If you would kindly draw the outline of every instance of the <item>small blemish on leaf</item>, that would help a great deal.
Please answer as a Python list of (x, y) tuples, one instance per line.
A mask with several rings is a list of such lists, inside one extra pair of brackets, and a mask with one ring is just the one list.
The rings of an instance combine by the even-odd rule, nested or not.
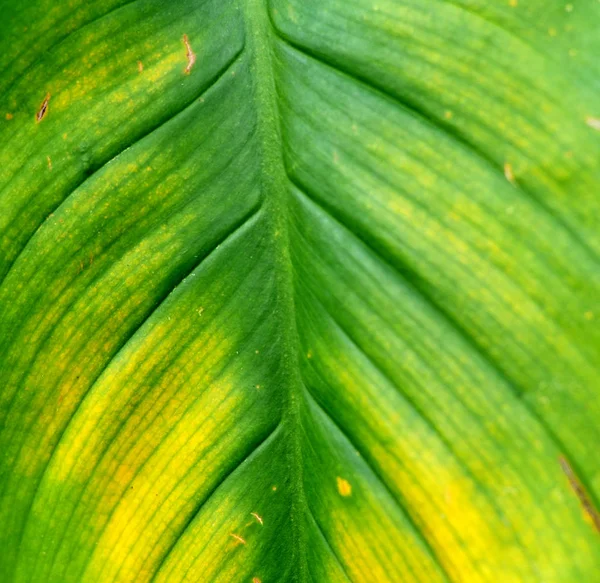
[(598, 118), (590, 117), (590, 116), (586, 118), (586, 124), (593, 129), (600, 131), (600, 119)]
[(190, 74), (192, 68), (196, 61), (196, 56), (191, 47), (187, 34), (183, 34), (183, 40), (186, 50), (187, 65), (184, 71), (185, 74)]
[(584, 511), (592, 523), (597, 532), (600, 533), (600, 515), (594, 506), (587, 492), (564, 455), (559, 457), (559, 462), (563, 471), (566, 476), (573, 491), (577, 497)]
[(5, 116), (6, 120), (10, 120), (13, 119), (13, 114), (9, 113), (5, 113), (7, 114)]
[(253, 577), (252, 582), (253, 583), (262, 583), (260, 579), (257, 577)]
[(241, 544), (246, 545), (246, 540), (244, 539), (240, 536), (236, 534), (232, 533), (230, 533), (230, 536), (234, 539)]
[(49, 102), (51, 97), (50, 93), (47, 93), (44, 100), (41, 105), (36, 115), (36, 122), (39, 123), (47, 115), (49, 106)]
[(53, 167), (52, 165), (52, 162), (50, 156), (47, 156), (47, 162), (48, 168), (51, 172)]
[(261, 516), (254, 512), (250, 513), (261, 526), (264, 524), (263, 520)]
[(288, 3), (287, 8), (288, 16), (291, 21), (295, 24), (299, 23), (298, 22), (298, 17), (295, 10), (293, 5)]
[(351, 484), (345, 479), (338, 476), (336, 479), (337, 484), (337, 488), (340, 495), (344, 497), (348, 497), (351, 496), (352, 490)]
[(504, 175), (507, 180), (512, 184), (515, 184), (515, 179), (513, 169), (511, 164), (507, 162), (507, 163), (504, 164)]
[(143, 72), (144, 68), (143, 63), (139, 60), (138, 59), (137, 64), (138, 72), (141, 73)]

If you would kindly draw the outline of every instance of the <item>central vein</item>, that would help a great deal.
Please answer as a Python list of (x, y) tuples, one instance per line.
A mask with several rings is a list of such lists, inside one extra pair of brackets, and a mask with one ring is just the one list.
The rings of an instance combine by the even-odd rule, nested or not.
[(289, 184), (284, 167), (282, 141), (274, 69), (274, 36), (268, 13), (267, 0), (243, 0), (246, 29), (246, 50), (250, 60), (252, 87), (257, 115), (257, 130), (261, 164), (261, 183), (264, 210), (267, 215), (274, 247), (274, 265), (277, 289), (277, 311), (279, 339), (282, 357), (281, 365), (286, 393), (285, 405), (282, 422), (282, 437), (288, 443), (291, 496), (291, 525), (294, 543), (289, 580), (303, 583), (308, 580), (306, 571), (304, 514), (305, 506), (302, 470), (302, 455), (300, 439), (300, 400), (302, 393), (302, 383), (298, 364), (299, 344), (296, 326), (293, 287), (293, 269), (289, 248), (289, 210), (287, 202)]

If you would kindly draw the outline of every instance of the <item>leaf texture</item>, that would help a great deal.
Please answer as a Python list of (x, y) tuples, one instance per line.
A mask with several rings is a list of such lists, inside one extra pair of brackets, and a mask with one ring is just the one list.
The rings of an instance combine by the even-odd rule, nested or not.
[(177, 0), (29, 1), (1, 0), (0, 49), (0, 579), (10, 583), (350, 582), (463, 583), (593, 583), (600, 572), (600, 268), (600, 3), (590, 0), (570, 4), (489, 0)]

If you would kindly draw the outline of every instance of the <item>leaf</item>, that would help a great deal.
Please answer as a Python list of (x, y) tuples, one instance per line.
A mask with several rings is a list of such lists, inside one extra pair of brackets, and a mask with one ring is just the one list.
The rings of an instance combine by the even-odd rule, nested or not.
[(531, 1), (295, 0), (97, 0), (93, 1), (3, 0), (0, 44), (0, 581), (23, 583), (214, 582), (592, 582), (600, 570), (600, 424), (600, 131), (600, 4), (591, 0), (568, 4)]

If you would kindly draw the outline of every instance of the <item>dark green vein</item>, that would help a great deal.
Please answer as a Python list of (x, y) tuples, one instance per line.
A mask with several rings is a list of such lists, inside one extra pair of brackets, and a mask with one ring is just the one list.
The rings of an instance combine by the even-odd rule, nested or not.
[[(137, 413), (147, 394), (142, 397), (135, 390), (130, 396), (124, 406), (130, 413), (126, 418), (119, 422), (112, 432), (111, 439), (106, 441), (87, 480), (87, 486), (94, 479), (111, 447), (119, 434), (125, 427), (129, 419)], [(68, 531), (87, 489), (83, 489), (71, 511), (64, 530)], [(136, 470), (124, 485), (123, 490), (125, 491), (144, 469), (150, 458), (148, 458), (137, 466)], [(179, 345), (169, 362), (176, 362), (180, 355), (184, 354), (190, 342), (184, 342)], [(162, 409), (155, 412), (153, 416), (149, 414), (144, 416), (146, 425), (150, 425), (162, 414)], [(110, 512), (106, 519), (104, 528), (97, 535), (98, 539), (101, 537), (116, 509), (116, 505)], [(148, 373), (149, 375), (162, 372), (160, 363), (156, 363)], [(97, 421), (98, 427), (103, 424), (107, 410), (105, 409)], [(232, 293), (236, 293), (246, 281), (247, 277), (239, 281)], [(140, 433), (137, 438), (128, 445), (134, 448), (144, 435)], [(95, 509), (87, 507), (85, 510), (92, 519)], [(72, 548), (69, 560), (64, 562), (63, 568), (68, 568), (70, 557), (77, 550)], [(181, 414), (185, 415), (193, 406), (191, 402)], [(173, 425), (163, 439), (172, 433), (175, 427)], [(56, 554), (52, 560), (50, 571), (52, 571), (56, 558)], [(221, 310), (213, 311), (213, 317), (218, 316)], [(205, 452), (209, 452), (216, 446), (212, 444)], [(88, 519), (85, 515), (81, 520), (83, 524)], [(71, 476), (71, 469), (66, 478), (67, 482)], [(122, 448), (116, 450), (116, 455), (121, 452)], [(228, 397), (225, 395), (219, 405)], [(105, 481), (110, 478), (110, 476), (105, 476)], [(137, 464), (139, 457), (133, 461)], [(231, 238), (226, 241), (231, 243)], [(102, 481), (99, 487), (103, 487)], [(226, 365), (222, 365), (223, 370)]]
[(19, 258), (23, 253), (37, 233), (44, 225), (77, 190), (100, 173), (105, 170), (107, 166), (117, 159), (126, 151), (133, 147), (144, 139), (160, 129), (173, 119), (182, 114), (189, 108), (193, 106), (195, 102), (227, 75), (228, 71), (234, 66), (242, 53), (243, 47), (218, 71), (218, 73), (204, 84), (199, 93), (187, 101), (173, 113), (164, 118), (160, 118), (156, 121), (142, 133), (137, 135), (109, 159), (73, 186), (71, 191), (60, 201), (42, 221), (25, 242), (23, 246), (9, 265), (4, 276), (0, 276), (0, 287), (1, 287)]
[[(523, 397), (526, 391), (524, 387), (520, 386), (505, 369), (477, 340), (457, 319), (452, 313), (439, 302), (420, 284), (418, 276), (408, 281), (401, 273), (413, 273), (409, 265), (399, 264), (398, 258), (392, 256), (384, 249), (379, 247), (376, 242), (371, 242), (346, 221), (342, 219), (330, 208), (325, 206), (302, 189), (301, 185), (297, 185), (299, 191), (335, 221), (351, 233), (378, 257), (393, 270), (401, 275), (403, 280), (451, 326), (465, 343), (472, 349), (474, 353), (486, 363), (505, 384), (520, 401), (524, 409), (546, 434), (557, 450), (571, 460), (576, 460), (554, 430)], [(579, 476), (584, 487), (590, 494), (594, 506), (598, 508), (598, 504), (589, 485), (589, 479), (574, 462), (572, 465)]]
[(447, 583), (451, 583), (455, 581), (450, 575), (438, 554), (433, 547), (431, 542), (425, 535), (422, 528), (416, 523), (412, 513), (408, 510), (407, 505), (399, 496), (392, 491), (386, 480), (369, 460), (369, 456), (365, 456), (363, 451), (344, 430), (324, 407), (306, 385), (304, 384), (304, 391), (308, 401), (319, 411), (324, 418), (344, 439), (351, 448), (359, 453), (361, 459), (363, 459), (367, 467), (380, 484), (385, 492), (401, 511), (410, 525), (417, 538), (420, 540), (427, 552), (440, 570), (441, 574)]
[[(432, 115), (422, 106), (405, 96), (401, 97), (395, 94), (382, 85), (333, 61), (323, 54), (302, 46), (286, 36), (273, 25), (274, 32), (283, 43), (302, 54), (352, 80), (408, 111), (416, 118), (440, 131), (472, 154), (486, 166), (492, 169), (494, 173), (504, 175), (504, 171), (489, 154), (479, 147), (460, 131)], [(544, 202), (534, 192), (519, 185), (518, 189), (537, 205), (541, 211), (569, 235), (595, 263), (600, 264), (600, 260), (595, 252), (577, 232), (574, 228), (560, 217), (557, 212)]]
[(301, 517), (304, 513), (305, 497), (303, 486), (303, 474), (302, 451), (300, 440), (300, 402), (302, 383), (298, 361), (300, 353), (298, 333), (295, 323), (295, 299), (293, 293), (293, 268), (290, 255), (289, 234), (289, 187), (284, 166), (280, 116), (273, 63), (273, 31), (268, 13), (268, 0), (243, 0), (243, 9), (246, 28), (246, 45), (251, 61), (251, 72), (254, 78), (253, 90), (258, 122), (258, 147), (262, 163), (261, 186), (265, 199), (265, 210), (271, 218), (270, 230), (277, 250), (276, 285), (279, 309), (277, 318), (280, 329), (287, 331), (281, 338), (283, 383), (286, 396), (284, 419), (289, 443), (288, 458), (291, 488), (291, 513), (294, 545), (291, 552), (290, 563), (295, 566), (292, 580), (296, 583), (305, 583), (308, 577), (307, 572), (306, 547), (308, 539)]
[(313, 512), (308, 503), (306, 504), (308, 516), (310, 520), (318, 532), (324, 544), (331, 554), (340, 568), (341, 571), (349, 583), (352, 583), (351, 579), (348, 574), (343, 564), (331, 544), (327, 538), (320, 525), (315, 518), (315, 517)]
[[(79, 298), (75, 297), (64, 309), (62, 315), (55, 321), (53, 326), (42, 339), (30, 360), (32, 364), (42, 352), (46, 344), (52, 337), (52, 332), (64, 319), (68, 314), (71, 307), (76, 304)], [(111, 267), (110, 263), (103, 269), (94, 275), (92, 279), (87, 284), (88, 289), (96, 285)], [(239, 148), (228, 162), (222, 169), (223, 172), (228, 168), (235, 158), (247, 145), (250, 140), (244, 140)], [(109, 251), (119, 240), (114, 238), (104, 249), (105, 253)], [(64, 371), (62, 375), (56, 380), (56, 385), (60, 385), (64, 376), (68, 374), (68, 371)], [(73, 355), (73, 358), (77, 358), (82, 350), (86, 350), (84, 344), (78, 352)], [(189, 201), (183, 208), (176, 212), (182, 212), (194, 201)], [(88, 239), (81, 241), (83, 246), (89, 238), (96, 236), (92, 233)], [(122, 255), (126, 253), (128, 249), (125, 249), (117, 261), (121, 259)], [(179, 275), (175, 274), (174, 282), (178, 280)], [(186, 268), (185, 265), (180, 272), (181, 273), (185, 272)], [(162, 219), (165, 220), (175, 215), (173, 214)], [(8, 407), (13, 405), (14, 397)], [(118, 309), (122, 306), (120, 304), (114, 308)], [(22, 376), (26, 379), (27, 372)], [(29, 398), (33, 398), (32, 394)], [(159, 230), (160, 224), (157, 228)]]
[[(430, 22), (419, 21), (420, 32), (426, 32), (430, 36), (442, 40), (454, 46), (456, 60), (459, 62), (463, 60), (463, 55), (473, 55), (479, 59), (481, 54), (467, 47), (453, 36), (452, 28), (448, 27), (449, 32), (445, 34), (440, 28), (438, 22), (434, 21)], [(509, 75), (512, 81), (527, 86), (531, 89), (531, 79), (514, 69), (507, 69), (507, 64), (503, 63), (501, 58), (496, 58), (495, 51), (491, 50), (486, 53), (486, 64), (496, 67)], [(492, 20), (480, 17), (481, 22), (494, 26), (494, 30), (521, 42), (523, 46), (528, 48), (538, 56), (542, 56), (535, 46), (527, 43), (513, 33), (494, 24)], [(536, 94), (559, 107), (564, 106), (564, 101), (559, 100), (538, 85), (535, 89)], [(413, 35), (410, 40), (414, 45), (426, 49), (431, 49), (431, 44), (428, 40), (427, 35)], [(473, 83), (473, 79), (456, 70), (451, 72), (446, 69), (446, 73), (452, 74), (457, 81), (468, 85)], [(527, 123), (547, 133), (548, 129), (536, 119), (528, 117)], [(346, 29), (341, 26), (334, 26), (329, 22), (330, 28), (343, 35), (347, 34)], [(417, 2), (414, 6), (424, 14), (428, 15), (431, 9), (428, 5), (425, 9)], [(495, 95), (488, 94), (487, 98), (500, 104), (505, 103)], [(395, 19), (394, 15), (386, 12), (380, 6), (379, 14), (385, 14), (391, 19)], [(363, 20), (353, 15), (352, 21), (359, 25), (363, 24)], [(461, 12), (473, 15), (479, 14), (466, 8)], [(449, 6), (456, 9), (459, 5), (448, 2)], [(425, 61), (430, 65), (434, 64), (432, 60)], [(557, 140), (561, 140), (561, 136), (556, 136)], [(447, 4), (442, 1), (442, 5)], [(543, 55), (546, 59), (548, 55)]]
[(72, 412), (58, 436), (57, 440), (45, 466), (37, 482), (36, 488), (25, 512), (26, 517), (17, 536), (19, 540), (17, 547), (17, 561), (21, 549), (23, 538), (27, 523), (31, 518), (31, 511), (40, 489), (41, 485), (61, 442), (69, 427), (75, 418), (83, 403), (97, 385), (100, 378), (136, 335), (141, 332), (144, 326), (182, 282), (216, 251), (219, 247), (232, 239), (245, 227), (251, 224), (253, 218), (257, 217), (260, 209), (253, 209), (226, 235), (215, 244), (212, 250), (183, 274), (179, 276), (179, 280), (161, 295), (141, 320), (121, 343), (112, 356), (92, 380), (89, 387), (82, 397), (78, 405)]
[[(264, 436), (263, 436), (245, 452), (241, 461), (236, 461), (231, 469), (228, 469), (224, 475), (211, 489), (203, 499), (196, 506), (184, 524), (179, 530), (171, 543), (163, 555), (159, 560), (151, 577), (147, 583), (154, 583), (162, 568), (195, 519), (202, 509), (207, 503), (222, 486), (241, 469), (243, 465), (249, 463), (259, 452), (270, 444), (276, 437), (282, 427), (281, 421)], [(186, 574), (183, 574), (182, 580), (184, 580)]]
[[(124, 490), (139, 476), (149, 460), (149, 458), (138, 465), (139, 457), (134, 460), (137, 469), (125, 486)], [(229, 393), (224, 393), (221, 400), (217, 403), (212, 404), (217, 411), (226, 401), (229, 397)], [(253, 337), (253, 332), (249, 332), (247, 336), (240, 340), (240, 348)], [(218, 444), (212, 442), (204, 451), (205, 455), (209, 454)], [(229, 324), (235, 325), (229, 318), (222, 323), (223, 328), (227, 328)], [(193, 403), (192, 403), (182, 412), (182, 417), (188, 413), (193, 407)], [(233, 291), (234, 295), (242, 287), (245, 282), (245, 278)], [(261, 313), (258, 321), (265, 321), (268, 315), (267, 313)], [(167, 433), (163, 436), (163, 441), (172, 433), (175, 427), (171, 427)], [(139, 403), (130, 408), (133, 416), (138, 409)], [(193, 471), (193, 467), (191, 467), (182, 478), (183, 481)], [(157, 506), (151, 516), (152, 519), (161, 508)], [(116, 507), (111, 512), (106, 522), (107, 527)], [(157, 541), (148, 554), (150, 555), (154, 549), (161, 541)], [(129, 446), (133, 447), (138, 444), (138, 439)], [(173, 457), (177, 457), (179, 451), (171, 453)], [(119, 578), (120, 569), (115, 576), (118, 583)], [(119, 425), (119, 431), (124, 427), (125, 423)], [(227, 367), (224, 363), (221, 368), (221, 372)], [(104, 530), (97, 535), (100, 540)], [(178, 355), (184, 353), (186, 350), (179, 350)], [(125, 406), (130, 407), (131, 398)], [(95, 467), (94, 472), (99, 468), (100, 462)], [(103, 454), (103, 459), (108, 450), (107, 447)], [(213, 318), (220, 312), (213, 312)], [(164, 494), (167, 499), (171, 492)], [(174, 358), (172, 362), (176, 362), (178, 358)], [(157, 418), (162, 411), (160, 411), (156, 415)], [(235, 297), (232, 294), (230, 301)], [(278, 420), (279, 425), (282, 420)], [(116, 453), (121, 453), (118, 449)], [(247, 277), (251, 274), (249, 273)]]
[[(333, 315), (313, 293), (311, 293), (312, 300), (320, 306), (324, 313), (350, 344), (365, 357), (370, 364), (394, 390), (400, 394), (431, 431), (440, 441), (444, 447), (459, 463), (465, 474), (479, 490), (496, 512), (499, 517), (504, 518), (504, 514), (500, 508), (486, 490), (479, 482), (473, 473), (453, 448), (451, 443), (425, 412), (407, 393), (402, 387), (397, 384), (365, 348), (360, 345), (356, 339)], [(475, 413), (463, 405), (475, 419), (476, 417)], [(513, 533), (518, 536), (518, 533)]]
[[(338, 220), (334, 206), (321, 200), (310, 188), (303, 184), (290, 173), (289, 179), (299, 193), (327, 214), (331, 218), (336, 218), (339, 224), (346, 227), (346, 222)], [(404, 263), (400, 265), (393, 266), (395, 272), (403, 276), (403, 282), (412, 281), (412, 289), (416, 288), (414, 280), (419, 280), (421, 276)], [(449, 282), (447, 277), (438, 270), (436, 265), (420, 255), (419, 262), (438, 272), (438, 277), (444, 277), (447, 284), (454, 285), (454, 282)], [(554, 325), (559, 325), (554, 321), (555, 315), (548, 312), (535, 297), (528, 296), (541, 312), (547, 315)], [(460, 269), (477, 281), (477, 277), (469, 265), (461, 265)], [(491, 287), (488, 292), (500, 303), (504, 303), (503, 299), (497, 294), (495, 288)], [(527, 350), (524, 344), (515, 340), (515, 345), (523, 354), (527, 354)], [(383, 174), (377, 174), (380, 179), (392, 188), (398, 188), (390, 182)], [(369, 237), (364, 237), (357, 235), (358, 231), (356, 228), (350, 232), (362, 241)], [(415, 204), (422, 208), (426, 214), (430, 212), (428, 208), (415, 200)], [(435, 249), (443, 254), (445, 250), (441, 245), (434, 243)], [(544, 342), (544, 338), (535, 329), (540, 342)], [(493, 319), (497, 325), (501, 324), (491, 313), (489, 317)], [(410, 252), (418, 254), (414, 247), (409, 246)], [(391, 265), (395, 260), (388, 258), (387, 263)], [(375, 242), (369, 245), (372, 249)], [(581, 355), (584, 359), (588, 356)]]
[[(140, 0), (128, 0), (114, 7), (108, 11), (80, 24), (79, 27), (57, 38), (49, 47), (42, 49), (45, 55), (49, 55), (51, 53), (75, 34), (88, 27), (102, 20), (117, 11), (131, 4), (138, 2)], [(13, 88), (17, 81), (23, 78), (33, 69), (39, 65), (39, 61), (32, 61), (23, 71), (19, 73), (18, 78), (3, 90), (5, 95)], [(25, 44), (25, 50), (20, 52), (13, 60), (13, 61), (4, 68), (0, 74), (3, 76), (7, 71), (11, 69), (15, 62), (31, 48)], [(64, 22), (64, 21), (55, 25), (55, 28), (59, 28)]]

